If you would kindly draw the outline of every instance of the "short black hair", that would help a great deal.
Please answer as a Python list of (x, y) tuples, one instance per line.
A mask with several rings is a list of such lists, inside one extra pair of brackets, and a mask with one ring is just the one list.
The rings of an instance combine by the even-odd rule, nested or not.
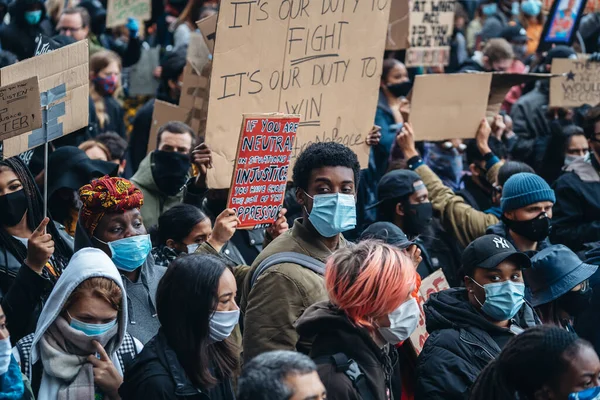
[(198, 207), (188, 204), (182, 203), (174, 206), (163, 213), (158, 219), (158, 245), (166, 245), (167, 240), (171, 239), (181, 244), (185, 238), (189, 235), (197, 224), (209, 218)]
[(397, 204), (406, 202), (406, 201), (410, 195), (406, 196), (388, 199), (386, 199), (380, 203), (377, 207), (377, 221), (390, 222), (394, 222), (394, 217), (396, 213)]
[(121, 137), (118, 133), (112, 131), (108, 131), (101, 134), (96, 137), (95, 140), (103, 144), (109, 149), (110, 155), (111, 160), (117, 160), (121, 161), (124, 159), (128, 144), (126, 140)]
[(158, 129), (157, 138), (157, 142), (156, 146), (159, 147), (161, 141), (162, 135), (165, 131), (175, 134), (190, 134), (192, 141), (192, 147), (194, 146), (195, 140), (195, 134), (192, 128), (188, 125), (182, 122), (178, 121), (169, 121), (163, 125)]
[[(465, 150), (467, 164), (469, 165), (476, 162), (480, 162), (484, 160), (484, 156), (480, 152), (477, 146), (476, 140), (472, 139), (467, 142), (466, 152)], [(500, 158), (506, 158), (507, 152), (506, 147), (503, 142), (494, 137), (489, 137), (488, 144), (494, 155)]]
[(324, 167), (346, 167), (353, 170), (355, 187), (358, 187), (360, 169), (360, 165), (356, 154), (349, 148), (341, 144), (333, 142), (318, 142), (310, 145), (299, 155), (293, 169), (293, 182), (295, 187), (300, 189), (307, 190), (311, 173), (313, 170)]
[(161, 74), (161, 81), (165, 88), (169, 87), (168, 86), (168, 81), (178, 81), (179, 77), (182, 73), (186, 64), (187, 46), (181, 46), (166, 55), (161, 64), (162, 69)]
[(497, 181), (499, 186), (503, 187), (506, 181), (512, 176), (516, 174), (525, 172), (535, 174), (534, 169), (529, 165), (522, 162), (514, 161), (508, 161), (498, 170)]
[(272, 351), (264, 353), (254, 358), (245, 365), (238, 382), (238, 400), (253, 400), (257, 399), (266, 400), (281, 400), (291, 398), (294, 394), (284, 381), (289, 375), (304, 375), (316, 371), (316, 364), (307, 356), (297, 352), (279, 350), (281, 351)]

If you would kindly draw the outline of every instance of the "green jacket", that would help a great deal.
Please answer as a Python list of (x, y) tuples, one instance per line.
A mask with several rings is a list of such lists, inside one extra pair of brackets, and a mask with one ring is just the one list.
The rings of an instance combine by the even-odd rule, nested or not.
[[(475, 239), (484, 235), (489, 226), (497, 224), (499, 221), (495, 215), (485, 213), (475, 209), (466, 203), (463, 197), (456, 195), (451, 189), (444, 185), (440, 178), (426, 165), (424, 164), (415, 169), (423, 181), (429, 193), (429, 197), (434, 210), (439, 213), (441, 222), (447, 231), (452, 232), (461, 245), (465, 247)], [(498, 162), (488, 170), (487, 176), (488, 182), (496, 182), (498, 171), (503, 164), (502, 162)]]
[[(295, 252), (307, 255), (323, 262), (333, 253), (302, 224), (302, 219), (296, 219), (292, 229), (277, 238), (259, 254), (247, 275), (244, 284), (240, 306), (244, 316), (243, 331), (243, 358), (247, 361), (262, 353), (273, 350), (295, 350), (299, 337), (293, 325), (309, 306), (328, 299), (323, 277), (308, 269), (294, 263), (285, 263), (274, 265), (260, 275), (251, 291), (250, 288), (251, 276), (260, 263), (270, 255), (281, 252)], [(310, 349), (310, 343), (299, 343), (298, 348)], [(346, 247), (347, 243), (341, 234), (339, 247)]]

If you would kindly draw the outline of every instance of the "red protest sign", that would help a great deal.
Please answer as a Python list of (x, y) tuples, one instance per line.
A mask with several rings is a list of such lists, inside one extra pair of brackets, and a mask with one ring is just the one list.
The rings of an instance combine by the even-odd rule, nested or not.
[(282, 207), (286, 187), (290, 158), (300, 119), (300, 115), (274, 114), (244, 114), (243, 119), (228, 202), (228, 208), (233, 208), (241, 222), (236, 229), (255, 229), (267, 226), (276, 221), (278, 214)]

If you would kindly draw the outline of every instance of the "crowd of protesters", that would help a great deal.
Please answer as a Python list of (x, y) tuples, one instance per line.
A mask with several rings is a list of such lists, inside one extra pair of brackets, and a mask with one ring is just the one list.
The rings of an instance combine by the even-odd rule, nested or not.
[[(285, 200), (276, 220), (265, 229), (241, 230), (236, 212), (227, 205), (229, 189), (208, 188), (207, 173), (213, 167), (210, 143), (183, 121), (169, 121), (150, 135), (155, 100), (178, 104), (190, 37), (200, 19), (218, 13), (219, 2), (196, 0), (152, 0), (152, 17), (143, 23), (131, 18), (121, 27), (106, 28), (107, 0), (0, 0), (0, 68), (79, 41), (89, 41), (89, 102), (89, 126), (52, 142), (46, 164), (43, 146), (0, 161), (0, 399), (68, 399), (355, 400), (557, 400), (600, 399), (600, 107), (599, 103), (564, 109), (549, 106), (550, 78), (510, 88), (499, 114), (486, 119), (465, 138), (423, 143), (409, 121), (411, 85), (417, 74), (483, 72), (550, 72), (553, 60), (587, 57), (592, 64), (600, 61), (600, 11), (584, 15), (573, 43), (537, 51), (547, 15), (540, 0), (456, 0), (449, 66), (437, 68), (405, 68), (403, 51), (385, 52), (373, 128), (365, 137), (371, 153), (368, 165), (362, 166), (353, 150), (337, 142), (312, 143), (298, 155), (289, 174)], [(160, 55), (150, 77), (158, 87), (156, 94), (132, 95), (131, 84), (152, 53)], [(422, 281), (441, 272), (450, 288), (421, 294)], [(428, 332), (423, 343), (413, 336), (418, 327)]]

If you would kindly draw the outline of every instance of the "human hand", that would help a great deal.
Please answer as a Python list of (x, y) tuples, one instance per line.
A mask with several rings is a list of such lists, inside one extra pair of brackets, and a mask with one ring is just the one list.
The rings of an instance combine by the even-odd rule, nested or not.
[(507, 127), (504, 121), (504, 117), (499, 114), (494, 117), (493, 126), (493, 134), (496, 139), (501, 140), (505, 132)]
[(212, 167), (212, 153), (210, 149), (206, 143), (202, 143), (195, 148), (192, 153), (192, 163), (198, 167), (199, 173), (196, 178), (195, 185), (201, 188), (207, 188), (206, 180), (207, 174), (207, 170)]
[(406, 159), (409, 159), (415, 156), (418, 156), (419, 154), (416, 149), (413, 130), (411, 124), (407, 122), (403, 125), (402, 129), (396, 138), (397, 144), (402, 151)]
[(374, 125), (371, 129), (366, 138), (366, 144), (370, 146), (375, 146), (379, 144), (381, 137), (381, 127)]
[(477, 146), (482, 156), (483, 156), (491, 152), (488, 143), (491, 131), (491, 128), (486, 118), (483, 118), (480, 124), (477, 132), (475, 137)]
[(271, 226), (266, 229), (267, 234), (269, 235), (272, 240), (289, 230), (289, 226), (285, 217), (287, 210), (286, 208), (282, 208), (278, 214), (278, 218)]
[(236, 230), (237, 226), (240, 222), (233, 209), (227, 208), (216, 218), (212, 233), (207, 241), (218, 253), (222, 248), (232, 237)]
[(139, 30), (139, 24), (137, 20), (131, 17), (128, 17), (126, 27), (128, 30), (130, 34), (130, 38), (136, 38), (138, 34)]
[(51, 235), (46, 232), (46, 227), (50, 221), (47, 216), (34, 231), (28, 241), (27, 252), (27, 256), (24, 262), (28, 266), (35, 272), (41, 275), (44, 267), (54, 252), (54, 242)]
[(100, 343), (94, 340), (93, 343), (100, 358), (98, 359), (95, 354), (88, 356), (88, 360), (93, 366), (94, 383), (111, 399), (119, 399), (118, 390), (123, 382), (123, 378), (119, 373), (105, 350)]
[(421, 255), (421, 249), (416, 245), (414, 244), (410, 246), (405, 250), (407, 255), (411, 258), (416, 269), (423, 259)]

